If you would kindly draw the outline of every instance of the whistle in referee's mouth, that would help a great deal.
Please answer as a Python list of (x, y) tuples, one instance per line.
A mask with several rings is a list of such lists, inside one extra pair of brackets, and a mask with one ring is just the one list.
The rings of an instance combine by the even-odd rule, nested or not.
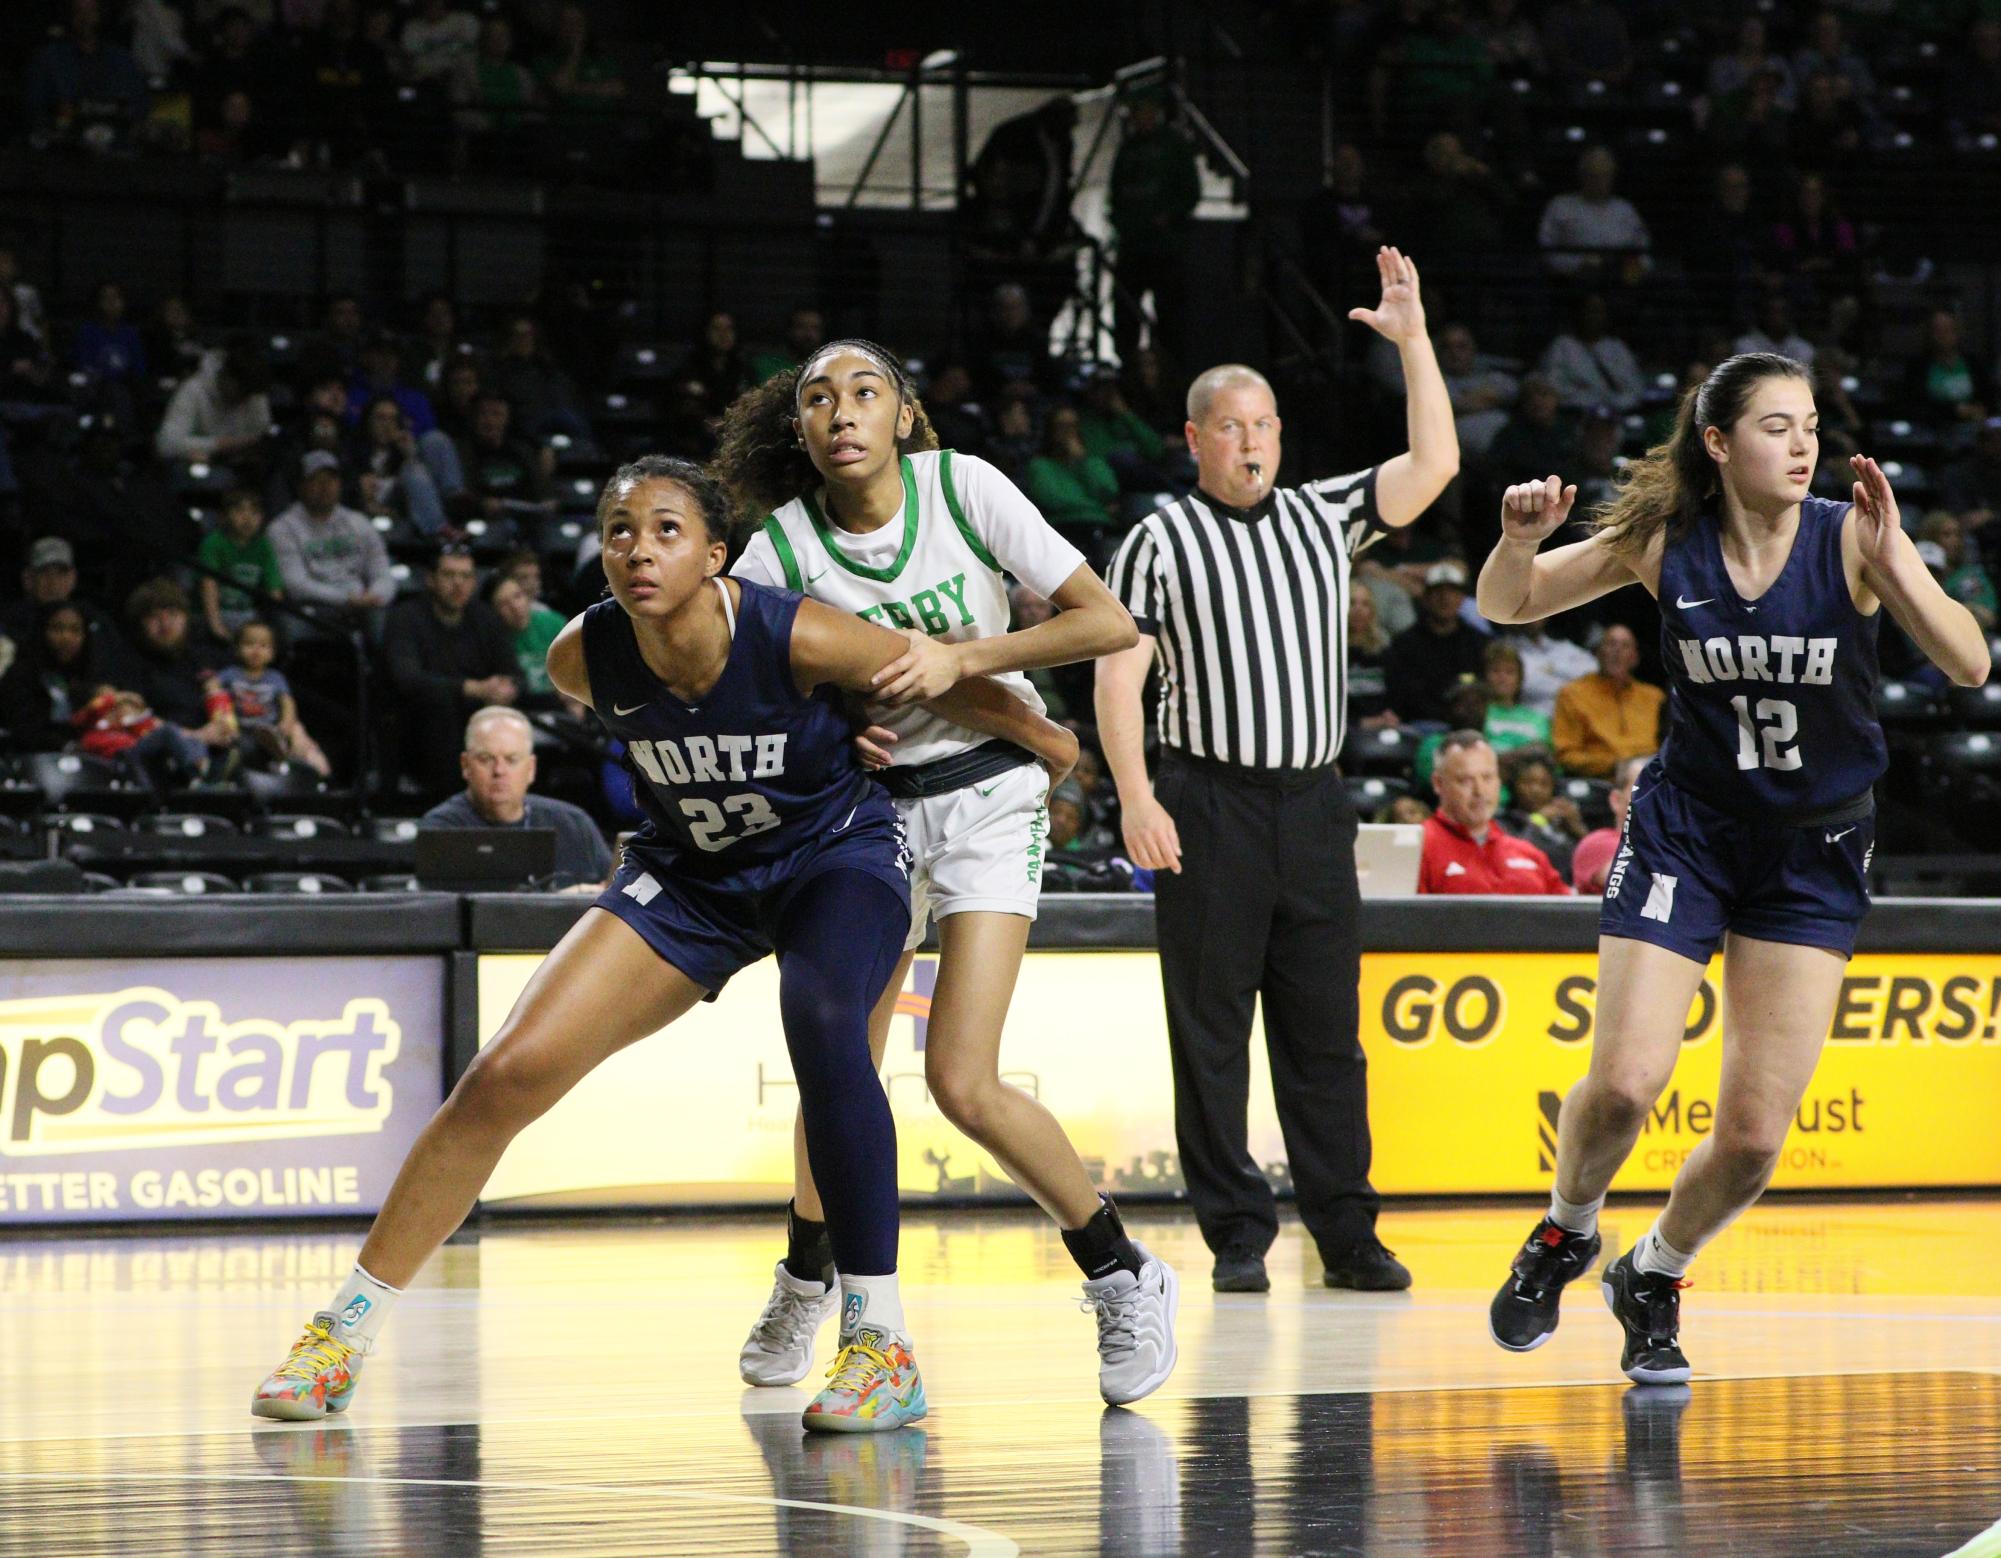
[(1246, 468), (1254, 479), (1261, 480), (1262, 476), (1262, 467), (1260, 463), (1254, 462), (1246, 462)]

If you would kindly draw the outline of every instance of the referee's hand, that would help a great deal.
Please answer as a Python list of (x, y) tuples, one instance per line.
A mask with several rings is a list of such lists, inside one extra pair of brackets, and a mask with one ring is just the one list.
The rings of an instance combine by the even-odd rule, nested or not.
[(1122, 833), (1128, 856), (1136, 866), (1157, 871), (1166, 870), (1179, 874), (1181, 867), (1181, 848), (1175, 823), (1164, 807), (1149, 794), (1143, 801), (1124, 807), (1122, 815)]

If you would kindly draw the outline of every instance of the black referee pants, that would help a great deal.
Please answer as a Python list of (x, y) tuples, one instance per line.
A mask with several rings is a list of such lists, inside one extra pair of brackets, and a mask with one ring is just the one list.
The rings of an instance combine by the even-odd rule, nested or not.
[(1277, 1111), (1301, 1218), (1326, 1256), (1372, 1240), (1379, 1200), (1368, 1180), (1372, 1145), (1367, 1116), (1366, 1061), (1358, 1039), (1359, 901), (1354, 854), (1357, 819), (1335, 769), (1265, 775), (1188, 758), (1165, 752), (1155, 792), (1177, 825), (1183, 870), (1156, 874), (1157, 931), (1175, 1088), (1176, 1128), (1182, 1175), (1203, 1236), (1212, 1251), (1269, 1248), (1279, 1228), (1273, 1191), (1247, 1150), (1249, 1039), (1255, 1003), (1260, 997)]

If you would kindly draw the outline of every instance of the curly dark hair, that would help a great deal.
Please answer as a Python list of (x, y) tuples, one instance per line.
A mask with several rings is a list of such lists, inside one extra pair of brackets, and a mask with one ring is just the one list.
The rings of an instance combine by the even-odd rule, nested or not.
[(618, 468), (606, 482), (597, 504), (596, 519), (601, 532), (610, 509), (622, 491), (642, 481), (658, 479), (671, 481), (684, 488), (694, 500), (701, 514), (704, 527), (711, 541), (728, 541), (729, 500), (722, 486), (708, 471), (688, 460), (668, 455), (646, 455)]
[(899, 359), (884, 346), (860, 338), (843, 338), (823, 344), (800, 368), (785, 370), (739, 396), (724, 413), (717, 450), (709, 468), (730, 495), (739, 523), (752, 524), (816, 486), (819, 476), (793, 427), (800, 383), (810, 365), (838, 351), (856, 351), (880, 365), (890, 378), (901, 401), (913, 407), (912, 431), (898, 443), (900, 455), (939, 448), (936, 433)]

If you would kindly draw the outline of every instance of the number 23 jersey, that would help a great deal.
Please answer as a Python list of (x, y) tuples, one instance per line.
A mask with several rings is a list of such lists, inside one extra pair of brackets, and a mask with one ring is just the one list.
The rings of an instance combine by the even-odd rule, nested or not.
[(746, 888), (781, 881), (792, 863), (830, 836), (893, 819), (890, 803), (856, 764), (850, 727), (832, 688), (799, 693), (790, 661), (790, 640), (801, 597), (740, 580), (729, 658), (716, 684), (694, 705), (675, 696), (644, 663), (629, 615), (612, 599), (596, 603), (584, 612), (584, 647), (593, 705), (609, 732), (625, 744), (636, 797), (649, 822), (638, 842), (672, 849), (678, 870), (711, 879), (743, 875)]
[(1887, 767), (1886, 745), (1875, 712), (1878, 615), (1857, 612), (1842, 564), (1842, 531), (1848, 504), (1806, 497), (1791, 552), (1771, 587), (1755, 601), (1744, 601), (1732, 584), (1720, 550), (1719, 521), (1712, 509), (1663, 551), (1658, 597), (1662, 620), (1662, 654), (1669, 684), (1668, 731), (1661, 758), (1664, 774), (1676, 786), (1733, 815), (1781, 819), (1830, 809), (1867, 791)]

